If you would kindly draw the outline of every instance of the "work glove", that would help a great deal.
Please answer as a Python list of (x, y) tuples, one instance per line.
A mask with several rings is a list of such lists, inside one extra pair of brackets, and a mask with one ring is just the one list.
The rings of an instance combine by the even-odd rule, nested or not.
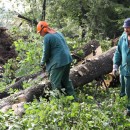
[(118, 70), (113, 70), (113, 72), (112, 72), (115, 77), (117, 77), (119, 75)]
[(118, 68), (119, 67), (115, 64), (114, 63), (113, 68), (112, 74), (116, 77), (119, 75)]

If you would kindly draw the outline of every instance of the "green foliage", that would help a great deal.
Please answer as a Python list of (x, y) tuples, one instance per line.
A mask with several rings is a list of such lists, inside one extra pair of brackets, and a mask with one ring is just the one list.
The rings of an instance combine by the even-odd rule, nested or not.
[(110, 49), (111, 47), (112, 41), (110, 39), (106, 38), (106, 39), (103, 40), (103, 39), (100, 40), (100, 44), (103, 51), (104, 52)]
[(17, 58), (12, 60), (12, 59), (8, 61), (8, 63), (4, 66), (6, 71), (5, 71), (9, 78), (9, 74), (12, 72), (9, 73), (9, 69), (13, 68), (11, 69), (14, 71), (15, 69), (15, 73), (14, 77), (18, 77), (30, 74), (32, 74), (38, 71), (39, 69), (40, 71), (40, 66), (39, 64), (41, 59), (42, 49), (41, 45), (39, 44), (38, 37), (37, 35), (33, 34), (31, 38), (30, 36), (30, 41), (26, 41), (22, 39), (18, 39), (20, 40), (14, 42), (14, 44), (15, 48), (18, 53), (18, 54)]
[[(17, 35), (18, 40), (14, 41), (14, 43), (15, 49), (17, 53), (17, 57), (13, 59), (9, 59), (7, 63), (3, 66), (5, 71), (4, 72), (3, 77), (5, 78), (1, 79), (0, 85), (1, 90), (0, 88), (1, 92), (7, 85), (12, 84), (15, 82), (15, 78), (16, 78), (28, 75), (33, 74), (41, 70), (40, 63), (41, 58), (42, 54), (42, 47), (41, 42), (42, 44), (42, 39), (40, 38), (38, 34), (30, 33), (28, 31), (28, 35), (25, 33), (27, 33), (26, 30), (23, 34), (24, 29), (20, 34), (19, 30), (15, 29), (13, 29), (12, 32), (13, 35), (14, 33), (16, 37), (16, 33)], [(25, 88), (30, 85), (24, 85), (26, 86)], [(24, 37), (26, 36), (27, 38)]]
[(95, 98), (87, 93), (83, 93), (79, 94), (80, 97), (82, 101), (81, 103), (77, 102), (73, 102), (73, 97), (60, 95), (60, 98), (56, 98), (52, 95), (49, 102), (45, 99), (40, 97), (40, 101), (35, 100), (31, 103), (25, 103), (24, 107), (26, 111), (23, 117), (21, 118), (18, 117), (13, 114), (11, 110), (4, 114), (0, 112), (0, 118), (1, 118), (0, 122), (1, 130), (4, 130), (10, 128), (10, 130), (21, 129), (25, 129), (25, 130), (29, 129), (38, 130), (36, 129), (43, 130), (41, 129), (50, 130), (57, 130), (76, 129), (80, 130), (85, 129), (83, 130), (90, 129), (113, 129), (111, 130), (120, 129), (128, 129), (130, 121), (129, 118), (125, 117), (124, 114), (125, 105), (127, 100), (126, 98), (120, 98), (118, 95), (118, 89), (110, 89), (110, 93), (105, 92), (101, 94), (98, 90), (99, 97), (97, 94)]
[[(123, 30), (122, 28), (123, 20), (130, 15), (129, 12), (130, 12), (128, 7), (126, 3), (130, 3), (128, 1), (122, 2), (106, 0), (94, 0), (96, 1), (88, 0), (79, 1), (71, 0), (73, 1), (63, 0), (54, 0), (48, 5), (47, 12), (47, 18), (55, 27), (57, 24), (57, 27), (66, 30), (69, 25), (70, 27), (68, 31), (69, 32), (71, 32), (72, 29), (75, 34), (81, 35), (79, 31), (75, 31), (75, 27), (72, 25), (77, 25), (77, 29), (79, 27), (84, 28), (88, 32), (86, 33), (92, 32), (92, 37), (96, 37), (94, 36), (97, 35), (105, 37), (113, 38), (121, 35), (121, 33)], [(88, 36), (87, 33), (86, 36)], [(71, 22), (71, 27), (70, 25)], [(55, 9), (55, 13), (54, 11)]]
[[(87, 37), (89, 32), (92, 32), (92, 37), (95, 37), (95, 35), (102, 35), (105, 39), (105, 37), (114, 38), (120, 36), (123, 30), (122, 27), (122, 23), (126, 17), (129, 17), (130, 13), (129, 7), (130, 3), (130, 1), (128, 0), (123, 1), (115, 0), (94, 0), (96, 1), (88, 0), (70, 0), (72, 1), (66, 0), (48, 0), (50, 1), (46, 1), (46, 10), (44, 10), (46, 14), (46, 21), (50, 23), (50, 25), (56, 28), (61, 30), (68, 36), (74, 37), (75, 35), (79, 35), (80, 38), (82, 34), (81, 35), (83, 28), (87, 32), (86, 35)], [(33, 26), (33, 22), (28, 24), (28, 26), (26, 20), (22, 20), (13, 16), (20, 12), (20, 16), (21, 15), (28, 19), (38, 21), (42, 19), (43, 5), (44, 1), (40, 0), (23, 0), (22, 2), (19, 0), (14, 2), (12, 6), (9, 11), (4, 11), (3, 7), (6, 7), (6, 4), (2, 6), (1, 6), (0, 10), (2, 14), (1, 19), (3, 20), (1, 24), (9, 27), (9, 28), (15, 25), (15, 26), (19, 26), (19, 29), (34, 30)], [(7, 19), (5, 23), (5, 20), (2, 19)]]

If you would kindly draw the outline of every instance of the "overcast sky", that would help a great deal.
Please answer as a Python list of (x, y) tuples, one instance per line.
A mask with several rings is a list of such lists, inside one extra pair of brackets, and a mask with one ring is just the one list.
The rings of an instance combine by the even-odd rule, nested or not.
[(20, 0), (0, 0), (0, 8), (4, 8), (5, 11), (12, 10), (10, 11), (24, 12), (23, 7), (22, 1)]
[(21, 1), (22, 0), (10, 0), (12, 1), (8, 0), (0, 0), (0, 8), (3, 10), (0, 10), (0, 20), (1, 18), (0, 23), (0, 27), (3, 26), (9, 28), (11, 28), (9, 27), (13, 25), (12, 24), (15, 19), (15, 15), (12, 14), (12, 15), (8, 12), (12, 11), (10, 12), (15, 13), (15, 11), (22, 14), (24, 11), (23, 5)]

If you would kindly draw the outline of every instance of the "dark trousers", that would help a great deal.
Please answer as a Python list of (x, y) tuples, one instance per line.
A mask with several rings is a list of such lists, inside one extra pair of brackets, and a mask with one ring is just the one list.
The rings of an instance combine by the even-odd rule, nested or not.
[(127, 108), (129, 112), (130, 110), (130, 76), (124, 76), (120, 75), (121, 88), (121, 92), (120, 95), (122, 96), (127, 95), (128, 99), (128, 103)]
[(71, 95), (75, 96), (74, 93), (74, 89), (72, 83), (73, 82), (69, 79), (70, 65), (70, 64), (57, 68), (52, 69), (54, 68), (52, 68), (49, 73), (49, 79), (51, 83), (52, 89), (53, 90), (59, 89), (57, 90), (61, 91), (62, 88), (64, 88), (67, 95)]

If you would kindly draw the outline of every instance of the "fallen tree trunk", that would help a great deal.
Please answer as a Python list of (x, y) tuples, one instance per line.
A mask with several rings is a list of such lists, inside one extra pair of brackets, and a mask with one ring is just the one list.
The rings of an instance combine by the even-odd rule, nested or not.
[[(102, 75), (110, 73), (112, 70), (112, 60), (113, 54), (116, 48), (117, 47), (114, 47), (109, 50), (101, 55), (96, 57), (94, 57), (94, 59), (89, 60), (85, 60), (87, 61), (83, 63), (85, 64), (81, 64), (77, 66), (72, 68), (70, 73), (70, 77), (72, 81), (75, 88), (86, 84), (92, 81), (93, 81), (93, 79), (97, 78)], [(48, 82), (45, 83), (39, 84), (35, 86), (28, 88), (25, 90), (23, 90), (6, 98), (0, 100), (0, 108), (1, 108), (7, 105), (11, 105), (16, 103), (19, 102), (18, 100), (20, 96), (20, 95), (24, 95), (24, 100), (28, 102), (33, 100), (35, 96), (37, 98), (45, 94), (45, 89), (49, 87), (50, 85), (50, 83)]]
[(16, 80), (18, 80), (15, 84), (8, 86), (5, 90), (6, 92), (10, 90), (8, 89), (23, 89), (22, 85), (24, 80), (25, 81), (26, 81), (30, 79), (33, 79), (38, 76), (42, 73), (44, 72), (42, 71), (40, 71), (34, 74), (28, 75), (19, 79)]
[(70, 76), (70, 77), (72, 80), (74, 87), (78, 87), (86, 84), (87, 83), (88, 83), (101, 76), (109, 73), (112, 71), (112, 67), (113, 63), (112, 61), (113, 55), (115, 51), (116, 47), (114, 47), (112, 48), (106, 52), (101, 55), (94, 57), (93, 59), (87, 60), (83, 63), (82, 63), (75, 67), (71, 69)]
[(28, 102), (33, 101), (34, 98), (39, 98), (40, 96), (44, 96), (45, 98), (45, 89), (51, 88), (50, 87), (50, 82), (45, 82), (47, 83), (37, 85), (26, 89), (25, 90), (21, 90), (21, 91), (17, 93), (7, 97), (0, 100), (0, 109), (6, 106), (12, 105), (15, 104), (22, 102)]
[[(87, 58), (92, 57), (96, 55), (100, 55), (102, 52), (101, 47), (99, 42), (93, 39), (94, 40), (89, 41), (88, 43), (84, 45), (80, 48), (77, 49), (72, 52), (72, 55), (73, 59), (77, 59), (77, 62), (76, 63), (84, 59), (85, 58)], [(81, 54), (78, 53), (81, 51), (83, 52), (82, 57)]]
[(41, 75), (41, 78), (46, 77), (48, 77), (44, 74), (43, 73), (45, 72), (41, 71), (38, 72), (34, 74), (28, 75), (24, 77), (19, 78), (15, 81), (17, 82), (7, 87), (6, 88), (3, 92), (0, 92), (0, 99), (4, 98), (10, 95), (9, 91), (10, 89), (14, 89), (23, 90), (23, 82), (29, 80), (29, 79), (33, 79), (33, 80), (39, 76)]

